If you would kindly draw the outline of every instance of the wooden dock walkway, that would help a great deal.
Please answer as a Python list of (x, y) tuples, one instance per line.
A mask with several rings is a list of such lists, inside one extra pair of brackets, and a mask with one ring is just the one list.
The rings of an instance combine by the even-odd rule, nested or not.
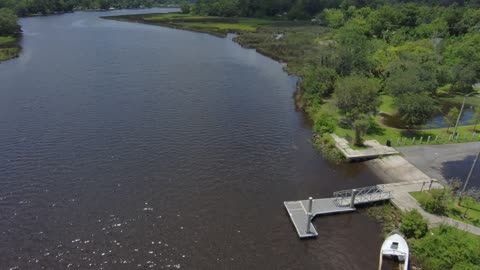
[(355, 205), (382, 201), (390, 199), (391, 195), (391, 191), (384, 191), (380, 185), (376, 186), (340, 191), (333, 193), (333, 198), (315, 199), (310, 198), (306, 200), (284, 202), (285, 207), (296, 230), (299, 237), (304, 238), (314, 237), (318, 235), (317, 231), (311, 222), (315, 216), (322, 215), (351, 212), (355, 210)]

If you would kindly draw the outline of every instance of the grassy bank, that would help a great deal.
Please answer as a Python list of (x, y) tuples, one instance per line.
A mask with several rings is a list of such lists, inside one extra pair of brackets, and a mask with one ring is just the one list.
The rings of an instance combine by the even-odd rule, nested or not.
[[(480, 226), (480, 204), (471, 199), (467, 196), (460, 204), (458, 197), (452, 196), (447, 192), (444, 198), (443, 203), (443, 215), (456, 220), (462, 221), (462, 222), (476, 226)], [(432, 200), (432, 194), (427, 191), (422, 192), (415, 192), (409, 193), (424, 207), (427, 202)]]
[(480, 262), (480, 237), (476, 235), (459, 230), (455, 228), (443, 225), (437, 228), (427, 231), (425, 221), (420, 217), (412, 223), (411, 214), (404, 213), (389, 204), (369, 207), (367, 211), (368, 216), (374, 219), (382, 226), (383, 238), (393, 230), (398, 229), (405, 230), (401, 227), (408, 224), (413, 227), (422, 223), (425, 230), (416, 237), (412, 236), (407, 239), (410, 249), (411, 260), (410, 264), (413, 269), (433, 270), (440, 269), (477, 269)]
[(18, 38), (9, 36), (7, 37), (0, 37), (0, 62), (9, 60), (18, 57), (18, 56), (20, 52), (20, 48), (17, 44)]
[(414, 261), (424, 269), (447, 269), (470, 270), (480, 269), (480, 237), (476, 235), (462, 231), (452, 227), (446, 226), (441, 226), (430, 231), (422, 239), (412, 239), (408, 242), (412, 247), (412, 254), (414, 257)]
[(112, 16), (102, 17), (105, 19), (109, 19), (136, 22), (169, 27), (191, 31), (208, 33), (217, 36), (223, 37), (230, 33), (239, 33), (256, 31), (259, 27), (275, 23), (275, 21), (267, 19), (243, 18), (228, 18), (212, 16), (198, 16), (189, 14), (173, 13), (163, 13), (159, 14), (130, 15), (116, 16)]
[(109, 19), (143, 23), (171, 27), (181, 29), (208, 33), (218, 36), (224, 36), (228, 33), (235, 33), (240, 34), (235, 40), (244, 47), (253, 48), (259, 52), (272, 58), (288, 64), (287, 69), (291, 75), (295, 75), (302, 76), (304, 67), (308, 62), (317, 59), (320, 52), (324, 46), (319, 41), (325, 39), (329, 29), (308, 22), (296, 21), (290, 21), (280, 18), (268, 18), (264, 19), (252, 18), (229, 18), (209, 16), (198, 16), (189, 14), (173, 13), (166, 14), (148, 14), (102, 17), (105, 19)]

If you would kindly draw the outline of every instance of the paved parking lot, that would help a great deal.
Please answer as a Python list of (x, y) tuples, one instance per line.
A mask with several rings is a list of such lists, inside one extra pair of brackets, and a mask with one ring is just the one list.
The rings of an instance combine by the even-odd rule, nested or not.
[[(474, 159), (476, 155), (480, 150), (480, 142), (474, 142), (472, 143), (466, 143), (439, 145), (401, 147), (397, 148), (404, 156), (407, 160), (430, 177), (443, 181), (456, 177), (460, 178), (463, 181), (465, 181)], [(475, 186), (480, 188), (480, 162), (479, 162), (471, 178), (469, 186)]]

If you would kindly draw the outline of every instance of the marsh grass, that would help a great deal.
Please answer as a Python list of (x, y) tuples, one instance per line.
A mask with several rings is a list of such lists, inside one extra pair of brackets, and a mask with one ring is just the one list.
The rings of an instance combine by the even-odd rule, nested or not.
[(15, 37), (9, 36), (5, 36), (7, 37), (0, 36), (0, 46), (3, 45), (16, 42), (17, 39)]
[(18, 44), (17, 45), (19, 36), (15, 37), (16, 36), (0, 36), (0, 62), (12, 59), (18, 57), (21, 50), (21, 48)]

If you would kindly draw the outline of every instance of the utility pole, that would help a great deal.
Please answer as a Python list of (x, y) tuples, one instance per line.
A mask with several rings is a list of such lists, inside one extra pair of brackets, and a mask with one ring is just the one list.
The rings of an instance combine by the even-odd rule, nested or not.
[(469, 97), (471, 95), (479, 93), (479, 92), (476, 91), (465, 95), (464, 96), (463, 102), (458, 116), (457, 119), (454, 130), (453, 134), (454, 136), (456, 135), (459, 123), (464, 109), (467, 97)]
[(460, 200), (459, 198), (460, 204), (462, 200), (467, 186), (470, 179), (476, 166), (478, 160), (480, 156), (480, 152), (478, 152), (474, 161), (471, 168), (464, 185), (460, 194)]
[(453, 134), (455, 137), (455, 135), (457, 132), (458, 127), (463, 111), (466, 101), (467, 95), (465, 95), (463, 101), (459, 114), (457, 118)]

